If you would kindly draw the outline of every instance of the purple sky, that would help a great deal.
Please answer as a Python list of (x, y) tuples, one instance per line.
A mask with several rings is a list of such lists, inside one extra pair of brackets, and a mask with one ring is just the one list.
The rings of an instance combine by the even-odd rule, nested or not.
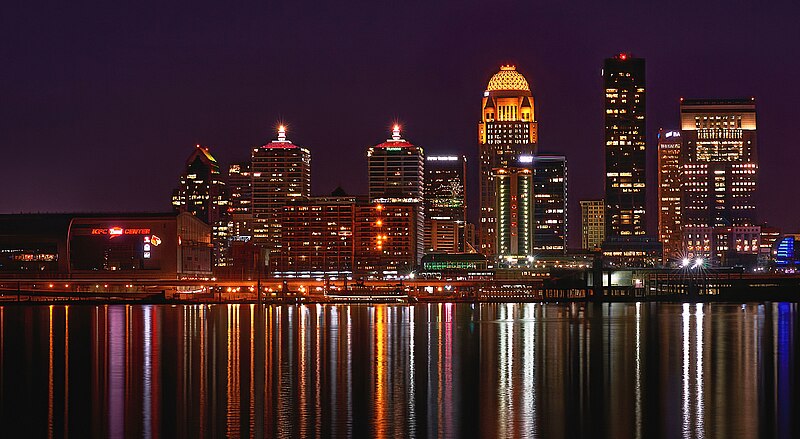
[[(323, 195), (341, 184), (349, 193), (366, 193), (366, 146), (388, 139), (390, 123), (397, 118), (403, 125), (405, 138), (424, 147), (427, 153), (465, 153), (469, 157), (471, 206), (476, 206), (476, 127), (484, 85), (501, 63), (514, 63), (529, 80), (537, 103), (541, 151), (566, 154), (570, 165), (570, 242), (579, 244), (579, 199), (603, 196), (602, 60), (622, 50), (647, 59), (648, 127), (651, 183), (655, 177), (655, 136), (659, 127), (678, 127), (678, 97), (757, 97), (760, 167), (759, 211), (761, 219), (791, 232), (800, 232), (797, 138), (800, 58), (799, 6), (791, 1), (651, 2), (610, 0), (605, 2), (510, 1), (480, 2), (324, 2), (189, 2), (180, 6), (162, 2), (121, 7), (115, 2), (84, 4), (80, 2), (16, 2), (0, 6), (0, 146), (4, 155), (0, 167), (0, 212), (120, 211), (169, 210), (170, 195), (185, 160), (196, 143), (207, 145), (222, 164), (249, 158), (250, 148), (273, 138), (276, 122), (283, 119), (290, 128), (289, 139), (312, 150), (313, 192)], [(655, 186), (650, 187), (649, 229), (655, 233)]]

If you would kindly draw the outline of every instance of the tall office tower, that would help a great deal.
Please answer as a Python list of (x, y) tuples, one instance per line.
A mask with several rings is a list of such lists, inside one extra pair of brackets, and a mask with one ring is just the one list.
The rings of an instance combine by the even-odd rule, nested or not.
[[(741, 251), (724, 243), (725, 239), (715, 239), (721, 232), (717, 228), (733, 228), (731, 233), (740, 234), (752, 233), (749, 227), (756, 224), (756, 209), (754, 199), (758, 166), (756, 140), (756, 105), (754, 99), (681, 99), (681, 123), (683, 146), (681, 154), (683, 198), (682, 210), (684, 241), (689, 254), (710, 258), (711, 264), (725, 264), (726, 260), (730, 261), (740, 259), (732, 253), (744, 253), (744, 246), (740, 246)], [(752, 245), (748, 245), (747, 252), (753, 252)], [(736, 228), (743, 228), (740, 233)]]
[(587, 250), (595, 250), (600, 248), (605, 238), (606, 225), (605, 222), (605, 204), (604, 200), (580, 200), (581, 211), (582, 249)]
[(466, 156), (427, 156), (425, 162), (425, 252), (456, 253), (465, 251), (464, 229), (466, 218)]
[(186, 161), (185, 170), (180, 179), (179, 187), (175, 189), (172, 199), (173, 208), (177, 212), (186, 212), (190, 213), (212, 226), (212, 243), (214, 247), (213, 260), (214, 266), (225, 266), (225, 250), (227, 246), (228, 229), (227, 218), (228, 199), (225, 190), (225, 184), (222, 179), (217, 161), (210, 153), (208, 147), (196, 145), (195, 149)]
[(418, 263), (424, 252), (424, 207), (423, 203), (425, 190), (424, 181), (424, 150), (401, 138), (399, 125), (394, 125), (391, 138), (380, 144), (368, 148), (369, 196), (371, 202), (386, 204), (397, 203), (412, 203), (416, 205), (416, 219), (415, 254)]
[(680, 163), (681, 141), (680, 131), (668, 131), (660, 128), (658, 136), (658, 228), (659, 240), (663, 246), (662, 264), (666, 266), (672, 261), (680, 261), (682, 256), (681, 183), (681, 167)]
[(535, 154), (538, 140), (538, 124), (535, 117), (534, 100), (527, 79), (512, 66), (501, 66), (500, 71), (492, 76), (483, 95), (482, 104), (482, 118), (478, 124), (479, 172), (480, 200), (479, 246), (478, 251), (489, 257), (501, 253), (496, 247), (497, 239), (496, 212), (495, 169), (515, 166), (519, 156)]
[(533, 158), (533, 222), (534, 226), (533, 237), (533, 254), (562, 254), (566, 252), (568, 223), (567, 218), (567, 164), (565, 156), (547, 155), (538, 155)]
[(303, 197), (309, 197), (311, 188), (310, 169), (311, 154), (308, 149), (298, 146), (287, 140), (285, 126), (280, 126), (277, 139), (260, 147), (253, 149), (251, 166), (252, 178), (253, 239), (255, 243), (273, 252), (277, 251), (281, 244), (281, 224), (280, 219), (284, 206)]
[(605, 91), (605, 151), (607, 223), (607, 237), (646, 235), (646, 181), (645, 66), (644, 59), (632, 57), (624, 52), (614, 57), (605, 60), (603, 72)]
[(496, 206), (495, 210), (497, 217), (495, 222), (497, 227), (496, 240), (496, 247), (498, 256), (505, 257), (527, 257), (533, 255), (533, 171), (526, 168), (511, 167), (495, 169)]
[(251, 210), (252, 202), (252, 176), (250, 163), (234, 163), (229, 166), (227, 178), (227, 184), (229, 204), (228, 207), (228, 219), (229, 239), (233, 241), (249, 241), (252, 237), (252, 214)]

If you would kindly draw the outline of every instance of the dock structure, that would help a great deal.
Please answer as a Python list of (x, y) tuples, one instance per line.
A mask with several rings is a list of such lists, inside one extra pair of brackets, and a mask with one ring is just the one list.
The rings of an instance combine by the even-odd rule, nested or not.
[(542, 277), (511, 279), (427, 279), (350, 281), (338, 279), (265, 279), (249, 281), (149, 279), (0, 278), (0, 303), (21, 302), (118, 302), (209, 303), (240, 302), (292, 303), (474, 301), (480, 302), (627, 301), (689, 301), (800, 300), (800, 274), (745, 273), (740, 271), (711, 269), (700, 272), (661, 269), (615, 270), (594, 268), (587, 270), (567, 270)]

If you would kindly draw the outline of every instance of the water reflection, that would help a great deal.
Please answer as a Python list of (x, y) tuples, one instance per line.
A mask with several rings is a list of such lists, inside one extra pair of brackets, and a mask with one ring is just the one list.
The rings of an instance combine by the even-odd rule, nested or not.
[(0, 408), (4, 428), (20, 429), (26, 436), (259, 437), (389, 437), (404, 436), (447, 437), (499, 436), (504, 437), (730, 437), (797, 436), (798, 430), (797, 377), (798, 329), (796, 304), (635, 304), (592, 305), (574, 304), (448, 304), (352, 306), (86, 306), (0, 307)]

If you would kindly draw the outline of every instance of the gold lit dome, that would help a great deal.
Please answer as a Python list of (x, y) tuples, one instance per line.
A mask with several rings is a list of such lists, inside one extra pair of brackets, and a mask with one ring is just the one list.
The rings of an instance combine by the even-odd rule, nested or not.
[(505, 90), (524, 91), (530, 91), (529, 85), (525, 77), (517, 71), (515, 66), (510, 65), (500, 66), (500, 71), (493, 75), (488, 84), (487, 91)]

